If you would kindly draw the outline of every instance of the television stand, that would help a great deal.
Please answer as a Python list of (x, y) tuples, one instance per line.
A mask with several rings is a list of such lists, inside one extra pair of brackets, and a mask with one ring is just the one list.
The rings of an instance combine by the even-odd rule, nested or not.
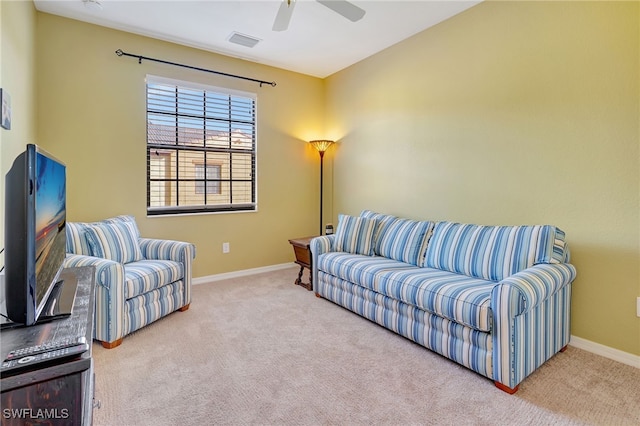
[(2, 425), (46, 424), (55, 425), (91, 425), (94, 393), (94, 376), (91, 346), (93, 330), (94, 292), (94, 266), (64, 269), (59, 277), (67, 282), (76, 282), (75, 299), (71, 315), (66, 318), (25, 327), (2, 329), (0, 333), (2, 344), (0, 351), (0, 361), (6, 359), (9, 351), (69, 339), (84, 337), (89, 344), (89, 350), (78, 356), (51, 360), (45, 364), (35, 364), (29, 368), (1, 375), (0, 381), (2, 416)]

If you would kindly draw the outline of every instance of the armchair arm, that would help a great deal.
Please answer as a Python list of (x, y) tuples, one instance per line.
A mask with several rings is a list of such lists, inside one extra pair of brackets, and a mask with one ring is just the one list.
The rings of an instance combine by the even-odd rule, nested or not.
[(114, 261), (85, 255), (67, 254), (64, 263), (64, 267), (95, 266), (96, 290), (94, 317), (94, 338), (104, 342), (114, 342), (125, 335), (125, 317), (124, 313), (125, 303), (124, 289), (125, 283), (125, 271), (123, 265)]
[(185, 263), (194, 259), (195, 257), (195, 246), (190, 243), (178, 241), (146, 238), (140, 238), (139, 243), (144, 258), (151, 260), (170, 260)]
[(196, 253), (196, 246), (187, 242), (168, 240), (144, 238), (140, 238), (139, 243), (144, 258), (150, 260), (170, 260), (182, 263), (184, 267), (184, 289), (185, 295), (184, 306), (189, 305), (191, 301), (192, 273), (192, 266)]
[(502, 280), (492, 291), (492, 306), (496, 314), (505, 315), (505, 308), (506, 306), (510, 318), (528, 312), (545, 301), (563, 287), (573, 281), (576, 276), (576, 270), (574, 266), (566, 263), (560, 264), (537, 264)]
[(64, 268), (87, 266), (95, 266), (96, 280), (96, 284), (109, 289), (118, 281), (124, 283), (124, 266), (117, 262), (110, 260), (86, 255), (70, 254), (68, 253), (64, 261)]

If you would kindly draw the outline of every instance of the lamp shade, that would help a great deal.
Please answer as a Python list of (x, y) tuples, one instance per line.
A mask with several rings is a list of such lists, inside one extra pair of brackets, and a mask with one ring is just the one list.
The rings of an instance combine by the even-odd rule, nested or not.
[(320, 153), (324, 153), (334, 142), (335, 141), (327, 140), (315, 140), (308, 142), (317, 149)]

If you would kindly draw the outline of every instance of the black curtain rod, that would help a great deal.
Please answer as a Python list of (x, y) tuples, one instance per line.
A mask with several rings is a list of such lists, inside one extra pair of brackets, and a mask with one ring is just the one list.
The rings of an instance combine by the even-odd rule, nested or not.
[(163, 60), (127, 53), (119, 49), (114, 52), (119, 56), (127, 56), (131, 57), (138, 58), (138, 63), (141, 64), (143, 59), (176, 66), (182, 67), (199, 71), (207, 72), (224, 76), (236, 78), (250, 81), (255, 82), (260, 84), (261, 88), (263, 84), (267, 84), (275, 87), (277, 82), (270, 82), (232, 74), (206, 69)]

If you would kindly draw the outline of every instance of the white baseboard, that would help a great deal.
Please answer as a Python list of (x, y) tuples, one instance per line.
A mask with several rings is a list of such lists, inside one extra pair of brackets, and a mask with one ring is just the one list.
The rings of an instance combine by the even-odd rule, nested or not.
[(209, 283), (217, 281), (252, 275), (262, 273), (269, 272), (291, 268), (300, 267), (296, 264), (292, 262), (291, 263), (287, 263), (268, 266), (224, 273), (195, 278), (191, 281), (193, 285), (197, 285)]
[(570, 339), (569, 345), (622, 363), (640, 369), (640, 357), (632, 354), (597, 343), (581, 338), (572, 335)]
[[(638, 356), (622, 351), (600, 344), (572, 335), (569, 344), (574, 347), (626, 364), (640, 369), (640, 356)], [(297, 267), (299, 265), (293, 263), (287, 263), (268, 266), (206, 276), (193, 279), (192, 284), (197, 285), (209, 283), (217, 281), (263, 273)]]

